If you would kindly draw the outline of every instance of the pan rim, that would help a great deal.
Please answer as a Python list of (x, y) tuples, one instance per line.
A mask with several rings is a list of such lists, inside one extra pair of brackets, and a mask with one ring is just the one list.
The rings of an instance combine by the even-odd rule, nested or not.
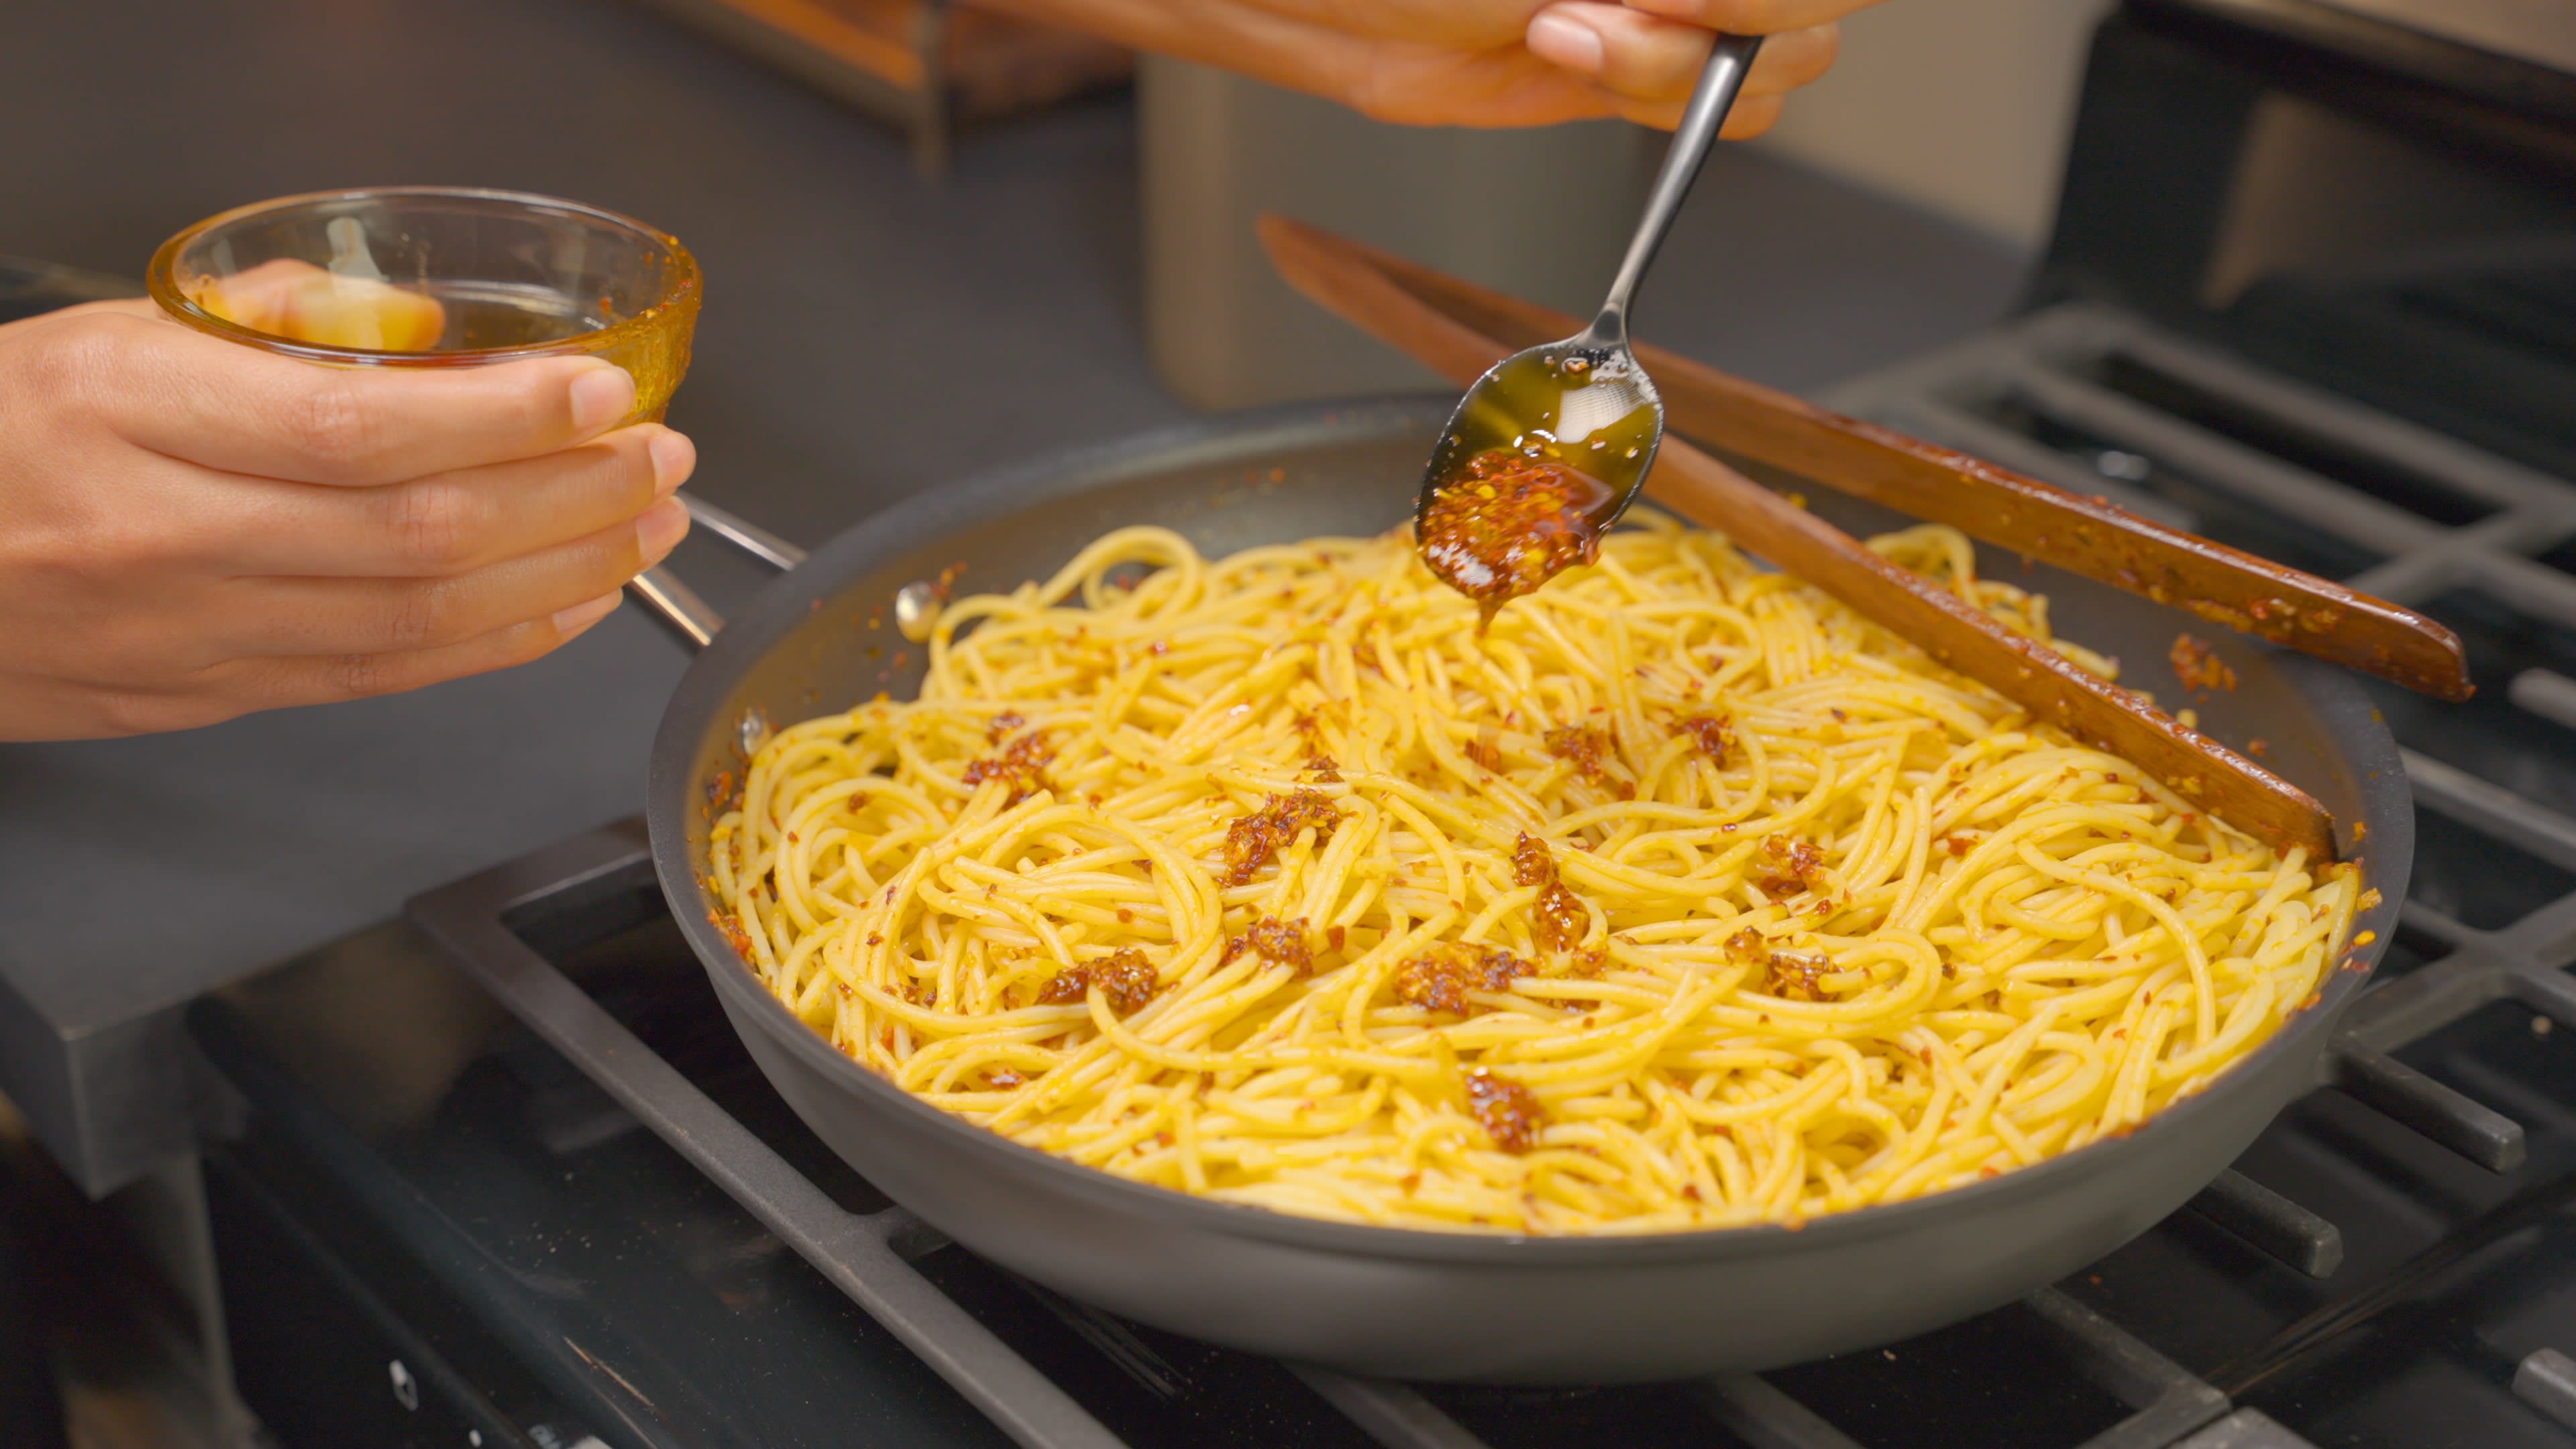
[[(1408, 393), (1279, 405), (1203, 418), (988, 469), (953, 487), (932, 488), (865, 518), (763, 589), (692, 663), (667, 705), (652, 754), (647, 808), (656, 873), (681, 929), (727, 1002), (833, 1084), (1008, 1171), (1040, 1172), (1052, 1187), (1147, 1223), (1241, 1234), (1288, 1247), (1352, 1257), (1544, 1269), (1634, 1266), (1780, 1252), (1822, 1251), (1985, 1210), (2093, 1172), (2121, 1151), (2181, 1134), (2320, 1033), (2329, 1033), (2392, 941), (2413, 858), (2414, 822), (2397, 745), (2360, 683), (2333, 665), (2272, 648), (2274, 662), (2347, 750), (2343, 760), (2365, 805), (2356, 822), (2368, 824), (2367, 879), (2383, 900), (2354, 923), (2376, 937), (2346, 954), (2360, 969), (2331, 967), (2315, 1002), (2201, 1091), (2168, 1107), (2122, 1138), (2107, 1138), (1990, 1179), (1907, 1199), (1824, 1214), (1794, 1226), (1769, 1222), (1666, 1232), (1561, 1236), (1391, 1227), (1308, 1217), (1137, 1183), (1010, 1140), (918, 1099), (844, 1055), (766, 990), (707, 916), (713, 904), (692, 872), (687, 835), (689, 771), (739, 678), (856, 575), (931, 538), (983, 523), (1036, 501), (1089, 491), (1144, 472), (1238, 457), (1248, 466), (1265, 453), (1325, 434), (1351, 443), (1439, 424), (1455, 401), (1443, 393)], [(2376, 779), (2396, 779), (2396, 806), (2371, 810)]]

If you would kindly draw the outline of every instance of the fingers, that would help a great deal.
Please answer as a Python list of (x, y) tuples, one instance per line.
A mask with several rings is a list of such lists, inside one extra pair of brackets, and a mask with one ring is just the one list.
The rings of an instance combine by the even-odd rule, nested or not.
[(276, 657), (378, 654), (436, 649), (478, 638), (510, 625), (539, 620), (613, 593), (638, 573), (666, 557), (688, 531), (688, 516), (678, 499), (665, 499), (638, 517), (556, 546), (450, 578), (394, 579), (269, 578), (236, 580), (221, 606), (225, 617), (209, 621), (209, 642), (221, 654)]
[(312, 483), (366, 486), (534, 457), (595, 437), (621, 421), (634, 406), (634, 380), (612, 364), (589, 358), (546, 358), (478, 368), (390, 369), (323, 367), (238, 345), (128, 310), (100, 307), (47, 323), (38, 385), (59, 391), (137, 446), (223, 471)]
[(615, 610), (622, 596), (611, 591), (546, 617), (512, 625), (456, 642), (415, 650), (362, 654), (328, 655), (241, 662), (228, 669), (234, 688), (227, 693), (253, 695), (259, 709), (343, 701), (404, 692), (455, 679), (520, 665), (541, 657), (591, 628)]
[(1828, 24), (1876, 4), (1880, 0), (1625, 0), (1632, 9), (1726, 33), (1771, 35)]
[(201, 727), (262, 710), (344, 701), (402, 692), (532, 662), (588, 631), (615, 610), (622, 596), (612, 592), (542, 618), (515, 624), (476, 637), (426, 649), (380, 653), (236, 660), (196, 673), (177, 688), (146, 691), (90, 688), (57, 684), (21, 691), (0, 680), (0, 735), (12, 738), (68, 738), (131, 735)]
[(695, 469), (695, 449), (686, 437), (658, 424), (644, 424), (544, 457), (468, 469), (371, 489), (342, 489), (247, 478), (203, 501), (208, 515), (194, 531), (206, 540), (196, 561), (228, 575), (418, 578), (452, 577), (579, 538), (634, 518), (682, 485)]
[[(1675, 117), (1694, 89), (1707, 60), (1714, 36), (1705, 26), (1663, 18), (1602, 0), (1565, 0), (1541, 11), (1530, 21), (1525, 42), (1531, 52), (1604, 88), (1641, 119), (1663, 113), (1657, 107), (1668, 102)], [(1839, 47), (1838, 33), (1830, 23), (1774, 35), (1764, 44), (1745, 82), (1739, 104), (1760, 97), (1775, 97), (1816, 80), (1830, 67)]]

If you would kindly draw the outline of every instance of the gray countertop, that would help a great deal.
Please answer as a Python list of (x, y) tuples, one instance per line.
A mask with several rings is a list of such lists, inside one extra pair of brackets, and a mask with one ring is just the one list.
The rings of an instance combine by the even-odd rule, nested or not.
[[(158, 239), (198, 216), (263, 195), (381, 182), (464, 183), (568, 194), (651, 219), (689, 241), (710, 277), (695, 366), (670, 418), (700, 442), (702, 494), (810, 545), (904, 495), (992, 464), (1177, 419), (1184, 410), (1154, 382), (1139, 332), (1132, 115), (1116, 97), (969, 134), (946, 180), (917, 179), (895, 136), (654, 15), (607, 0), (255, 0), (221, 6), (97, 0), (12, 13), (0, 72), (0, 250), (135, 277)], [(181, 1090), (169, 1011), (210, 986), (392, 914), (410, 894), (639, 807), (646, 747), (683, 656), (630, 609), (540, 665), (390, 700), (258, 717), (176, 736), (0, 750), (0, 1081), (40, 1123), (97, 1137)], [(2023, 259), (1997, 244), (1751, 153), (1716, 160), (1661, 265), (1650, 335), (1766, 381), (1804, 389), (1920, 350), (1990, 322), (2009, 302)], [(102, 1157), (70, 1164), (95, 1191), (133, 1169)], [(65, 1082), (85, 1070), (139, 1073), (134, 1082)], [(677, 562), (717, 573), (692, 543)]]

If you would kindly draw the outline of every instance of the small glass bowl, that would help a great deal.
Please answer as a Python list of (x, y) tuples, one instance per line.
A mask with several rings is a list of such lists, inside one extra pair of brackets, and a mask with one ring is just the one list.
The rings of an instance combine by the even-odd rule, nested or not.
[(504, 191), (424, 187), (367, 189), (279, 198), (228, 211), (187, 228), (159, 247), (146, 277), (150, 295), (171, 317), (214, 336), (298, 359), (340, 366), (421, 367), (479, 366), (540, 356), (589, 355), (617, 363), (635, 378), (638, 402), (628, 421), (659, 421), (686, 370), (703, 287), (696, 261), (676, 239), (626, 217), (570, 201)]

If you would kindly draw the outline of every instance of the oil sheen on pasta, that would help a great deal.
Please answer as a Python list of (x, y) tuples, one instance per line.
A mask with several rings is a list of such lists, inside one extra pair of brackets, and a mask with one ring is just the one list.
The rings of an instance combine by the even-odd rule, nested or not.
[[(1427, 573), (1405, 536), (1319, 540), (1205, 560), (1170, 531), (1135, 527), (1099, 539), (1051, 581), (951, 603), (938, 621), (923, 696), (805, 722), (768, 740), (715, 831), (711, 883), (753, 971), (840, 1050), (927, 1100), (1014, 1140), (1141, 1182), (1302, 1215), (1430, 1229), (1627, 1234), (1805, 1218), (1968, 1184), (2129, 1129), (2240, 1060), (2313, 995), (2366, 892), (2352, 870), (2275, 856), (2113, 756), (2080, 746), (1789, 577), (1756, 569), (1721, 537), (1648, 515), (1479, 633), (1477, 606)], [(1962, 536), (1924, 527), (1874, 543), (2033, 637), (2049, 638), (2045, 600), (1978, 577)]]

